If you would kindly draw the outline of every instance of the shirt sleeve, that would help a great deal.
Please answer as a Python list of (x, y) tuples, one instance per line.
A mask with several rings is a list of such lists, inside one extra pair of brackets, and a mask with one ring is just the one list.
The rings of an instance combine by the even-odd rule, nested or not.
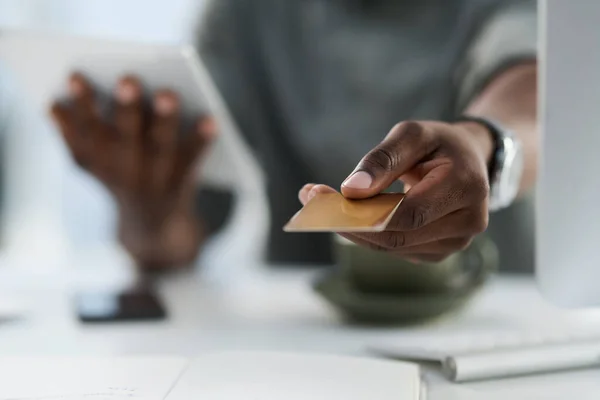
[(537, 59), (537, 5), (535, 0), (519, 0), (515, 1), (504, 2), (502, 6), (495, 9), (485, 20), (479, 32), (467, 50), (462, 77), (459, 89), (459, 98), (460, 110), (464, 109), (475, 96), (497, 75), (511, 66), (524, 61)]

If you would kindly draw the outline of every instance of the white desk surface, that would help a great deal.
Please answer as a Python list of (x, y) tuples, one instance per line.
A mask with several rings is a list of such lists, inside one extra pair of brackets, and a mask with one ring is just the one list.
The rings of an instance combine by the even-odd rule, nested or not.
[[(90, 270), (33, 272), (26, 270), (15, 271), (0, 267), (0, 292), (3, 296), (21, 300), (29, 311), (25, 319), (9, 322), (0, 322), (0, 355), (82, 355), (167, 354), (193, 356), (207, 350), (258, 349), (363, 354), (365, 344), (378, 338), (403, 337), (414, 335), (451, 333), (513, 331), (517, 329), (535, 326), (539, 329), (563, 329), (569, 325), (600, 329), (600, 311), (562, 311), (545, 304), (537, 293), (531, 279), (521, 277), (503, 277), (494, 279), (469, 307), (458, 315), (425, 326), (402, 329), (351, 327), (343, 325), (332, 310), (311, 291), (309, 283), (313, 275), (304, 271), (281, 271), (220, 285), (204, 281), (200, 274), (187, 273), (163, 279), (159, 284), (170, 314), (166, 322), (84, 326), (75, 319), (70, 296), (75, 288), (101, 281), (95, 270), (90, 275)], [(577, 398), (600, 398), (600, 369), (566, 374), (557, 374), (474, 384), (454, 385), (447, 382), (435, 371), (428, 372), (429, 399), (437, 400), (506, 398), (517, 399), (567, 399), (577, 392)], [(105, 284), (123, 279), (123, 274), (103, 274)]]

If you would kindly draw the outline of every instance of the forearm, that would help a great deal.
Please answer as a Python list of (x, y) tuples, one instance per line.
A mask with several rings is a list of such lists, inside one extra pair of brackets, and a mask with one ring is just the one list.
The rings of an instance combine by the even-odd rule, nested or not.
[(537, 65), (534, 61), (512, 67), (494, 79), (468, 107), (466, 113), (470, 115), (488, 118), (497, 121), (513, 131), (519, 138), (523, 146), (525, 163), (520, 189), (520, 194), (524, 193), (532, 187), (536, 180), (538, 160), (538, 135), (537, 112)]

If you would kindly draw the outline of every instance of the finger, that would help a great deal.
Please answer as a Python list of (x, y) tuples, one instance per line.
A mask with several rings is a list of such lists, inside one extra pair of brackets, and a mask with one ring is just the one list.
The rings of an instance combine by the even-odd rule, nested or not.
[(412, 187), (413, 186), (420, 181), (423, 177), (420, 173), (418, 166), (415, 168), (406, 173), (399, 177), (399, 179), (403, 184), (403, 189), (404, 193), (407, 193)]
[(114, 131), (111, 130), (107, 124), (103, 123), (96, 128), (92, 139), (92, 143), (90, 151), (93, 161), (90, 170), (108, 189), (113, 190), (119, 185), (121, 172), (119, 163), (118, 152), (121, 147), (121, 143), (116, 140), (114, 136)]
[(75, 99), (80, 100), (90, 100), (94, 97), (94, 92), (90, 82), (86, 79), (84, 75), (78, 72), (74, 72), (69, 78), (68, 85), (69, 83), (69, 92), (71, 96)]
[(173, 166), (176, 141), (179, 130), (180, 122), (180, 110), (179, 99), (177, 95), (170, 91), (163, 90), (158, 92), (155, 96), (153, 102), (153, 118), (151, 128), (149, 132), (148, 145), (146, 149), (148, 159), (146, 168), (151, 171), (150, 184), (153, 192), (160, 192), (166, 189), (166, 185), (173, 170)]
[(69, 80), (69, 88), (71, 95), (71, 109), (73, 114), (77, 132), (77, 140), (79, 144), (81, 157), (80, 165), (84, 165), (91, 173), (108, 186), (112, 186), (111, 174), (115, 169), (112, 132), (102, 117), (93, 86), (81, 73), (73, 73)]
[(143, 119), (142, 88), (140, 83), (135, 77), (127, 76), (120, 80), (115, 89), (115, 97), (116, 101), (115, 114), (115, 127), (121, 139), (130, 140), (138, 140), (141, 136), (143, 129)]
[(153, 122), (150, 131), (150, 135), (149, 139), (157, 151), (162, 152), (168, 152), (172, 151), (180, 125), (180, 104), (178, 95), (172, 91), (166, 90), (161, 90), (155, 94), (153, 101)]
[(172, 187), (179, 187), (183, 181), (193, 178), (197, 171), (197, 164), (208, 151), (212, 143), (218, 135), (218, 133), (214, 118), (207, 116), (203, 116), (198, 119), (190, 132), (180, 141), (176, 159), (174, 163), (174, 170), (171, 177)]
[(218, 133), (217, 128), (217, 124), (214, 118), (206, 116), (198, 119), (197, 126), (198, 139), (193, 153), (195, 158), (201, 157), (207, 153), (210, 146), (216, 139)]
[(104, 167), (100, 165), (108, 161), (103, 158), (103, 144), (107, 138), (103, 136), (107, 133), (100, 115), (93, 88), (90, 82), (80, 73), (73, 73), (69, 80), (69, 89), (71, 96), (71, 100), (70, 107), (72, 115), (72, 120), (75, 126), (78, 145), (78, 154), (76, 158), (76, 162), (94, 174), (98, 176)]
[(61, 134), (75, 162), (81, 167), (85, 167), (82, 149), (82, 144), (75, 125), (73, 115), (67, 107), (58, 102), (54, 102), (51, 107), (50, 111), (51, 115)]
[(81, 133), (84, 134), (92, 133), (92, 131), (96, 129), (99, 122), (99, 115), (97, 106), (95, 100), (94, 90), (88, 80), (81, 73), (73, 73), (69, 80), (69, 90), (71, 97), (74, 114), (76, 118), (76, 122)]
[(300, 199), (303, 205), (305, 205), (313, 198), (318, 194), (321, 193), (336, 193), (336, 190), (330, 187), (330, 186), (319, 184), (314, 184), (306, 193), (305, 197)]
[(206, 154), (211, 144), (217, 138), (217, 129), (213, 117), (200, 117), (187, 138), (182, 141), (182, 145), (180, 148), (181, 153), (184, 155), (184, 159), (188, 160), (188, 163), (194, 163), (199, 158)]
[(312, 183), (308, 183), (310, 184), (305, 184), (300, 190), (298, 194), (299, 201), (300, 201), (302, 205), (305, 205), (308, 201), (308, 194), (310, 191), (316, 184)]
[(489, 217), (484, 203), (479, 208), (462, 209), (454, 212), (449, 215), (419, 229), (410, 231), (393, 231), (396, 226), (391, 223), (387, 227), (385, 232), (363, 233), (356, 233), (357, 236), (378, 244), (389, 249), (396, 249), (409, 247), (462, 236), (474, 236), (483, 232), (487, 229)]
[(144, 128), (144, 122), (145, 118), (142, 98), (143, 94), (143, 89), (138, 79), (132, 76), (126, 76), (121, 79), (115, 88), (114, 95), (116, 101), (114, 118), (116, 135), (120, 145), (117, 150), (117, 161), (119, 172), (118, 181), (117, 185), (122, 189), (128, 192), (138, 192), (142, 184), (143, 165), (143, 156), (142, 139)]
[(338, 233), (342, 236), (357, 243), (375, 250), (383, 251), (401, 255), (424, 254), (432, 254), (451, 253), (463, 250), (470, 245), (472, 236), (467, 236), (453, 237), (439, 240), (435, 240), (420, 244), (409, 246), (393, 246), (394, 240), (397, 240), (397, 233), (389, 232), (391, 233), (385, 233), (381, 236), (356, 233)]
[(351, 198), (365, 198), (370, 197), (383, 191), (402, 175), (413, 168), (416, 164), (435, 151), (437, 147), (435, 132), (422, 123), (416, 122), (405, 122), (395, 126), (381, 143), (367, 154), (359, 163), (353, 172), (343, 183), (341, 189), (344, 196)]
[[(439, 252), (431, 252), (431, 249), (424, 253), (412, 252), (401, 253), (399, 252), (392, 252), (376, 244), (360, 238), (352, 234), (339, 233), (339, 235), (362, 247), (375, 251), (379, 251), (386, 252), (407, 260), (413, 263), (418, 264), (425, 262), (441, 262), (457, 251), (461, 251), (459, 247), (458, 250), (451, 250), (452, 247), (448, 245), (441, 245), (437, 248)], [(450, 248), (446, 251), (442, 250), (447, 248)]]

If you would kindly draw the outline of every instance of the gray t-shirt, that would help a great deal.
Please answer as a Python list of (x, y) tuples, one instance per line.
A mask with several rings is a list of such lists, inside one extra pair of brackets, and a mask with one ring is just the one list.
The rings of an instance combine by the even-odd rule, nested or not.
[[(269, 257), (273, 262), (329, 262), (331, 255), (329, 236), (316, 234), (283, 235), (281, 227), (299, 208), (297, 192), (306, 182), (316, 182), (338, 187), (364, 154), (380, 141), (395, 123), (409, 119), (452, 120), (489, 80), (512, 63), (536, 57), (536, 5), (534, 0), (285, 0), (215, 0), (207, 9), (199, 38), (199, 48), (238, 125), (267, 173), (272, 223)], [(492, 220), (490, 230), (504, 253), (508, 253), (526, 267), (531, 264), (532, 232), (530, 220), (522, 220), (531, 213), (515, 210)]]

